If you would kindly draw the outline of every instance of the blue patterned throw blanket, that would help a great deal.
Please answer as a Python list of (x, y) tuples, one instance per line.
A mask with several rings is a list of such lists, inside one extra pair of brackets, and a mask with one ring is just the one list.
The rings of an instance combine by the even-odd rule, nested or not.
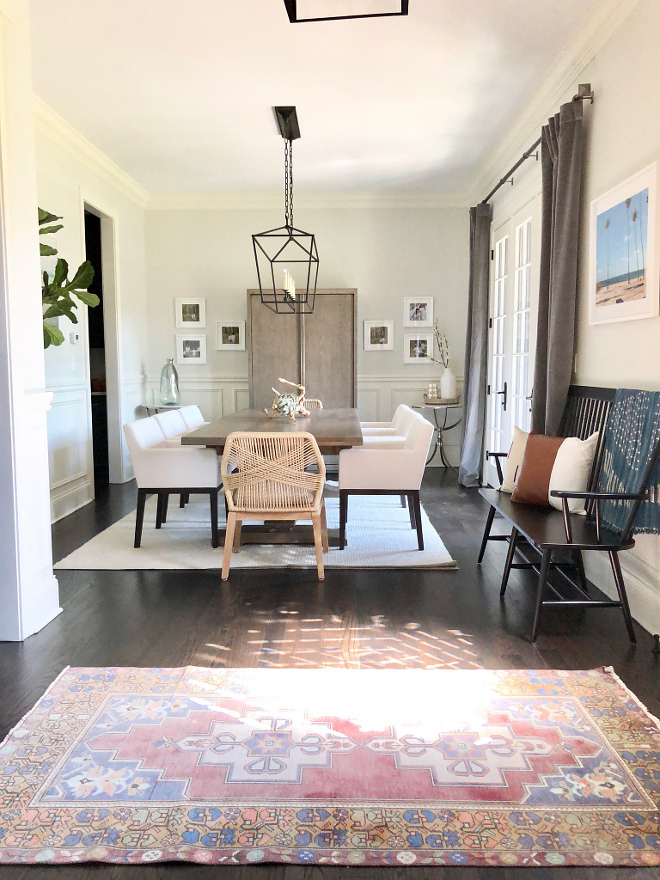
[[(645, 469), (660, 437), (660, 393), (628, 389), (618, 389), (606, 424), (604, 457), (597, 491), (634, 493), (639, 491)], [(660, 461), (657, 461), (647, 487), (649, 499), (643, 502), (635, 519), (634, 532), (660, 534)], [(623, 531), (630, 509), (631, 502), (607, 501), (601, 503), (602, 520), (619, 532)]]

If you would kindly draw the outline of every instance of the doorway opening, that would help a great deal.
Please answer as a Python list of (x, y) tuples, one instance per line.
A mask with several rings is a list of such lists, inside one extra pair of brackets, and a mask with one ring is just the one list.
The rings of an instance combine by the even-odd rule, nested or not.
[(101, 219), (92, 212), (84, 210), (86, 259), (90, 261), (94, 269), (94, 279), (88, 290), (97, 295), (100, 301), (97, 307), (88, 309), (89, 353), (89, 368), (91, 395), (92, 438), (95, 493), (109, 484), (108, 421), (104, 318), (102, 249), (101, 235), (102, 231)]

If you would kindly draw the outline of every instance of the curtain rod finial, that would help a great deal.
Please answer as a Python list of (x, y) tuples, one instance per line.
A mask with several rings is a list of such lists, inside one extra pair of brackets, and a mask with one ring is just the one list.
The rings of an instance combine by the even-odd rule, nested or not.
[(572, 100), (589, 100), (593, 105), (594, 99), (594, 93), (591, 87), (591, 83), (582, 83), (578, 85), (578, 91)]

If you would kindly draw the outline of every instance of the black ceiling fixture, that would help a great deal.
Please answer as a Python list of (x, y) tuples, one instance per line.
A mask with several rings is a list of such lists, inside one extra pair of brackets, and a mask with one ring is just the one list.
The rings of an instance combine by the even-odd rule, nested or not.
[(408, 6), (409, 0), (283, 0), (291, 23), (338, 20), (361, 18), (408, 15)]
[(262, 232), (252, 236), (261, 302), (277, 313), (312, 313), (314, 308), (319, 261), (314, 235), (293, 226), (293, 172), (292, 141), (301, 137), (295, 107), (274, 107), (275, 115), (280, 133), (285, 141), (285, 184), (284, 188), (285, 214), (284, 226)]

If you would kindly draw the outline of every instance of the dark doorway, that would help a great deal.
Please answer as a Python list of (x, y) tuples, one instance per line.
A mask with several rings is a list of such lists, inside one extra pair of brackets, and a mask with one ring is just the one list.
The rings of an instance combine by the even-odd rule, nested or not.
[(101, 235), (101, 219), (89, 211), (85, 211), (85, 234), (86, 256), (94, 268), (94, 278), (89, 290), (100, 298), (100, 303), (97, 307), (88, 309), (90, 382), (91, 388), (92, 426), (94, 470), (95, 491), (109, 484), (109, 474), (105, 342), (103, 304), (102, 254)]

